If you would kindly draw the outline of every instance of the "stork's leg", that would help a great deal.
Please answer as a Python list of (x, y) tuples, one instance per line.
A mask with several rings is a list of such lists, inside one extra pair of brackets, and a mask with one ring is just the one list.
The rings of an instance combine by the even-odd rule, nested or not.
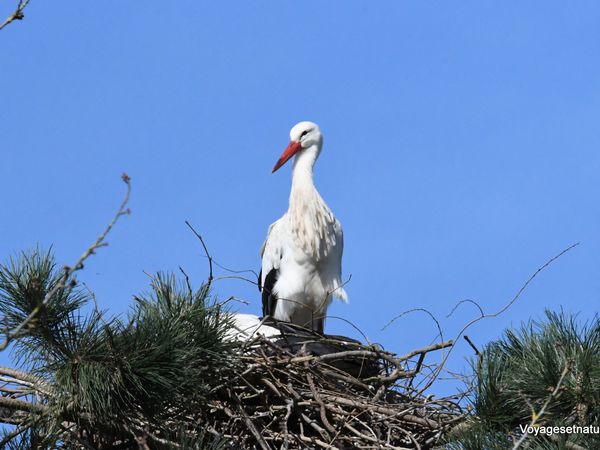
[(305, 307), (303, 311), (298, 311), (291, 317), (291, 321), (308, 329), (311, 329), (319, 333), (323, 333), (324, 327), (325, 318), (322, 313), (323, 312), (318, 313), (310, 311)]
[(323, 334), (324, 332), (324, 327), (325, 317), (321, 315), (322, 316), (315, 317), (313, 320), (313, 326), (312, 328), (319, 333)]

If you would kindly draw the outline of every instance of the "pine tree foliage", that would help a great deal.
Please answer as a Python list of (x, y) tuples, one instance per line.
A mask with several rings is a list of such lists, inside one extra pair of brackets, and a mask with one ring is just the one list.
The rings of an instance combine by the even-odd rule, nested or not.
[[(91, 296), (74, 281), (58, 292), (51, 303), (40, 312), (25, 334), (14, 341), (13, 351), (23, 368), (39, 378), (41, 391), (52, 395), (44, 396), (30, 416), (33, 426), (23, 435), (21, 444), (28, 448), (110, 448), (120, 442), (125, 449), (131, 443), (146, 439), (150, 448), (218, 448), (220, 443), (208, 438), (200, 426), (192, 427), (186, 417), (197, 412), (205, 401), (207, 392), (217, 384), (225, 381), (237, 363), (231, 348), (234, 344), (223, 338), (229, 327), (229, 319), (219, 304), (210, 300), (205, 285), (195, 292), (187, 283), (178, 283), (172, 275), (158, 274), (153, 280), (150, 292), (135, 298), (135, 305), (126, 319), (110, 318), (91, 306)], [(38, 249), (21, 255), (0, 268), (0, 314), (6, 317), (7, 326), (12, 327), (24, 320), (58, 281), (61, 275), (50, 252)], [(75, 434), (69, 432), (69, 424), (78, 430)]]
[(16, 258), (11, 258), (6, 266), (0, 267), (0, 311), (4, 318), (4, 325), (6, 329), (13, 329), (23, 322), (31, 312), (38, 308), (42, 308), (35, 320), (17, 343), (16, 353), (19, 358), (29, 359), (40, 356), (40, 349), (50, 350), (46, 344), (56, 340), (56, 333), (61, 333), (61, 325), (80, 308), (86, 303), (86, 296), (80, 289), (73, 285), (69, 285), (59, 289), (55, 295), (51, 304), (43, 307), (43, 300), (47, 292), (59, 285), (61, 276), (50, 251), (35, 249)]
[[(596, 317), (590, 322), (579, 324), (576, 316), (546, 311), (545, 320), (528, 322), (516, 330), (508, 329), (500, 340), (488, 344), (480, 357), (473, 362), (474, 377), (470, 401), (474, 411), (472, 418), (454, 430), (449, 448), (469, 450), (484, 449), (496, 450), (512, 448), (522, 433), (519, 425), (526, 426), (536, 417), (536, 426), (600, 426), (600, 318)], [(600, 435), (580, 433), (526, 436), (527, 449), (600, 448)], [(539, 414), (546, 402), (548, 406)]]

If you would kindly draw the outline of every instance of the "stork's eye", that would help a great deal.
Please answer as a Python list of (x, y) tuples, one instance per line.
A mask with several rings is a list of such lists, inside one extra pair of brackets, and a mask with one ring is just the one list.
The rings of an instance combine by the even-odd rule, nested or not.
[(306, 130), (302, 132), (300, 138), (302, 139), (307, 133), (308, 135), (309, 130)]

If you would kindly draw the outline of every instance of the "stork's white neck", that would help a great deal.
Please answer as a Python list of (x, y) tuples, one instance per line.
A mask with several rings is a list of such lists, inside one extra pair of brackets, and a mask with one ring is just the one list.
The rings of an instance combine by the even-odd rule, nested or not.
[(292, 177), (292, 185), (290, 202), (294, 196), (294, 191), (308, 191), (315, 190), (313, 179), (313, 168), (320, 152), (319, 144), (315, 144), (301, 151), (294, 159)]

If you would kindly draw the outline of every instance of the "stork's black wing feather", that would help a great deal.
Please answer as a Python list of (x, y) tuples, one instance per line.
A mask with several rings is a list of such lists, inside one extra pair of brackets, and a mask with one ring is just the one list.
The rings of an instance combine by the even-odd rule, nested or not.
[(265, 278), (264, 286), (263, 284), (262, 289), (262, 308), (263, 316), (272, 316), (275, 310), (277, 298), (274, 292), (273, 293), (274, 287), (279, 275), (279, 269), (271, 269)]
[(259, 292), (262, 292), (262, 273), (262, 267), (258, 275), (258, 280), (257, 285)]

